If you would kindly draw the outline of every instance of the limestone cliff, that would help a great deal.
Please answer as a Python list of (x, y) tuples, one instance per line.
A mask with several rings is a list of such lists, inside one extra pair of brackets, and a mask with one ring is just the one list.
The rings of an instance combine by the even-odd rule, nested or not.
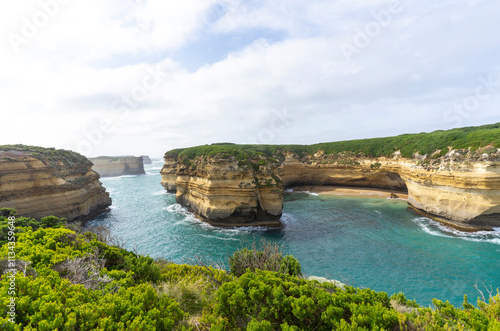
[(278, 165), (271, 163), (266, 166), (255, 169), (237, 162), (233, 156), (222, 155), (209, 158), (199, 158), (194, 164), (179, 162), (176, 156), (166, 154), (165, 159), (165, 164), (161, 172), (163, 185), (169, 192), (176, 192), (176, 198), (179, 203), (187, 207), (203, 219), (215, 225), (238, 226), (251, 225), (278, 226), (283, 204), (283, 190), (278, 178), (274, 174)]
[(94, 158), (90, 158), (90, 160), (93, 164), (93, 170), (100, 174), (100, 176), (105, 177), (110, 177), (128, 175), (136, 175), (145, 174), (144, 168), (143, 157), (125, 156), (114, 157), (104, 156)]
[(152, 161), (150, 157), (146, 155), (141, 155), (140, 158), (141, 156), (143, 160), (143, 164), (152, 164)]
[(51, 215), (66, 218), (71, 221), (86, 221), (106, 211), (111, 204), (111, 199), (99, 180), (99, 175), (91, 169), (92, 164), (88, 159), (74, 152), (19, 145), (12, 146), (0, 146), (0, 208), (15, 208), (20, 215), (38, 219), (42, 217)]
[(462, 230), (470, 231), (500, 227), (500, 151), (495, 148), (487, 153), (471, 149), (451, 150), (428, 155), (415, 154), (413, 158), (402, 157), (398, 151), (389, 157), (367, 157), (359, 153), (345, 152), (334, 154), (326, 154), (320, 150), (313, 154), (303, 153), (299, 155), (291, 151), (281, 150), (271, 156), (261, 153), (249, 160), (239, 159), (236, 153), (222, 153), (211, 156), (203, 155), (188, 159), (180, 157), (174, 153), (166, 153), (164, 166), (161, 172), (163, 186), (168, 190), (176, 193), (177, 201), (191, 209), (202, 218), (213, 224), (224, 225), (267, 224), (271, 218), (276, 225), (281, 213), (284, 188), (302, 185), (331, 185), (381, 188), (408, 192), (409, 198), (408, 203), (414, 210)]

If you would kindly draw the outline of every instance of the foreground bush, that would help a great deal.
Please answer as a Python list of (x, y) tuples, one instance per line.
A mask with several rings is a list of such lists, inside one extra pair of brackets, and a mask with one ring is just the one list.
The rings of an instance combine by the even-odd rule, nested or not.
[[(21, 265), (16, 276), (16, 324), (7, 321), (10, 281), (5, 274), (0, 274), (0, 325), (6, 330), (255, 330), (500, 330), (500, 293), (479, 300), (477, 309), (465, 299), (463, 308), (457, 308), (446, 302), (434, 300), (435, 308), (421, 308), (413, 301), (407, 300), (401, 292), (390, 297), (386, 293), (348, 287), (342, 290), (333, 284), (305, 280), (291, 275), (300, 274), (300, 264), (291, 256), (283, 257), (280, 249), (271, 244), (261, 249), (242, 249), (233, 255), (232, 266), (239, 270), (244, 266), (254, 266), (238, 276), (204, 265), (200, 266), (180, 265), (135, 254), (119, 247), (110, 246), (97, 240), (98, 235), (91, 233), (77, 233), (62, 226), (58, 218), (50, 218), (44, 223), (24, 219), (17, 231), (16, 253), (17, 263)], [(8, 245), (0, 247), (0, 267), (6, 269)], [(5, 217), (16, 211), (4, 210), (1, 217)], [(273, 265), (274, 271), (258, 270)]]
[[(9, 288), (9, 279), (2, 274), (0, 281), (0, 325), (7, 330), (169, 330), (182, 328), (187, 316), (173, 298), (158, 293), (151, 284), (159, 280), (161, 267), (151, 258), (134, 254), (118, 247), (111, 247), (96, 240), (96, 235), (92, 233), (78, 235), (73, 231), (61, 226), (62, 221), (54, 217), (50, 217), (41, 222), (24, 218), (16, 218), (16, 255), (17, 263), (27, 261), (36, 271), (26, 275), (21, 272), (16, 273), (16, 324), (7, 321), (7, 305), (10, 301)], [(8, 252), (8, 245), (4, 244), (0, 250), (0, 256), (5, 260)]]
[(248, 271), (246, 270), (254, 271), (258, 269), (283, 273), (295, 276), (301, 276), (301, 267), (299, 261), (290, 255), (283, 257), (283, 253), (282, 250), (278, 244), (267, 242), (263, 240), (260, 244), (261, 248), (259, 250), (253, 242), (251, 249), (244, 248), (233, 253), (229, 258), (230, 273), (238, 277)]
[[(7, 322), (3, 313), (0, 319), (0, 324), (7, 326), (6, 330), (45, 330), (49, 331), (58, 330), (159, 330), (171, 330), (183, 320), (184, 314), (175, 301), (165, 296), (158, 296), (154, 289), (148, 284), (142, 284), (131, 287), (122, 287), (115, 293), (87, 290), (81, 285), (72, 285), (68, 280), (62, 279), (55, 273), (50, 275), (37, 277), (22, 277), (19, 273), (17, 278), (16, 319), (16, 324)], [(8, 282), (2, 280), (0, 284), (2, 293), (7, 293)], [(9, 298), (2, 295), (1, 305), (6, 308)]]
[(399, 325), (398, 313), (391, 307), (389, 298), (386, 293), (380, 293), (367, 289), (361, 290), (347, 287), (345, 291), (331, 287), (332, 294), (319, 286), (319, 284), (288, 275), (266, 271), (257, 270), (253, 272), (248, 272), (232, 282), (225, 283), (217, 292), (216, 301), (212, 316), (207, 316), (205, 320), (215, 330), (257, 329), (264, 330), (325, 330), (340, 329), (349, 330), (358, 328), (375, 329), (391, 329)]

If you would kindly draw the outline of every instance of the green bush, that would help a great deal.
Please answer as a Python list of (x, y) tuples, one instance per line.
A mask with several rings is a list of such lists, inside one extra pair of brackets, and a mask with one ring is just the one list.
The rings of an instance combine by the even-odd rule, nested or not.
[(266, 271), (257, 270), (253, 272), (248, 272), (232, 282), (225, 283), (217, 292), (216, 301), (212, 317), (205, 317), (205, 321), (223, 330), (249, 329), (260, 330), (275, 330), (286, 329), (291, 330), (295, 327), (301, 330), (327, 330), (338, 329), (344, 326), (370, 329), (392, 329), (398, 325), (398, 313), (391, 308), (387, 294), (383, 293), (377, 293), (371, 290), (363, 290), (348, 288), (344, 291), (340, 290), (330, 293), (316, 286), (312, 283), (289, 275)]
[(287, 255), (282, 259), (279, 270), (280, 273), (288, 274), (294, 276), (301, 276), (302, 274), (301, 270), (301, 266), (299, 262), (296, 258), (291, 255)]
[[(25, 231), (25, 228), (29, 227), (33, 230), (36, 230), (40, 228), (57, 228), (62, 227), (67, 220), (63, 218), (61, 219), (54, 216), (49, 216), (41, 219), (41, 221), (38, 221), (32, 218), (22, 217), (16, 217), (14, 223), (14, 230), (15, 236)], [(10, 228), (8, 218), (10, 216), (16, 216), (18, 212), (14, 209), (6, 208), (2, 208), (0, 211), (0, 245), (4, 244), (8, 241)]]
[(390, 299), (393, 300), (399, 304), (409, 307), (418, 308), (419, 306), (415, 300), (410, 300), (405, 297), (404, 293), (400, 292), (398, 293), (396, 295), (396, 293), (391, 296)]
[(132, 271), (134, 274), (133, 278), (137, 282), (157, 282), (160, 278), (160, 267), (155, 263), (153, 258), (148, 257), (144, 256), (136, 256), (130, 255), (125, 257), (126, 266), (126, 270)]
[(72, 170), (72, 174), (82, 173), (86, 173), (92, 164), (87, 158), (75, 152), (66, 150), (50, 148), (46, 148), (35, 146), (28, 146), (19, 144), (17, 145), (0, 145), (0, 151), (16, 151), (24, 153), (39, 160), (46, 165), (55, 168), (59, 169), (63, 166)]
[(0, 217), (4, 217), (15, 216), (17, 215), (17, 211), (15, 209), (9, 208), (1, 208), (0, 211)]
[[(17, 292), (16, 303), (16, 324), (7, 322), (3, 313), (0, 317), (0, 325), (6, 325), (12, 330), (37, 330), (41, 331), (64, 330), (171, 330), (182, 322), (185, 315), (174, 300), (164, 296), (158, 296), (150, 284), (142, 284), (132, 287), (121, 287), (117, 293), (103, 293), (99, 291), (86, 290), (82, 285), (73, 285), (68, 281), (59, 277), (55, 273), (35, 278), (18, 275), (16, 281)], [(4, 278), (0, 283), (0, 289), (3, 293), (7, 293), (8, 281)], [(0, 304), (5, 307), (10, 298), (2, 295)]]
[(290, 255), (283, 257), (283, 252), (279, 245), (264, 241), (261, 241), (259, 250), (253, 242), (251, 249), (245, 248), (236, 251), (229, 258), (230, 273), (238, 277), (244, 274), (247, 270), (254, 271), (257, 269), (284, 273), (295, 276), (301, 276), (301, 267), (299, 261)]
[[(463, 308), (457, 308), (446, 302), (434, 300), (434, 308), (420, 308), (416, 302), (407, 300), (403, 293), (397, 293), (389, 298), (386, 293), (348, 287), (338, 288), (334, 284), (309, 281), (297, 277), (301, 273), (300, 263), (291, 255), (283, 257), (282, 251), (278, 245), (264, 242), (238, 251), (231, 256), (230, 265), (234, 275), (209, 266), (180, 265), (143, 256), (97, 241), (97, 235), (92, 233), (78, 234), (60, 225), (57, 219), (50, 217), (39, 223), (36, 230), (30, 226), (19, 227), (16, 245), (16, 259), (31, 262), (26, 276), (19, 271), (16, 276), (16, 325), (7, 321), (6, 308), (11, 298), (7, 295), (11, 281), (6, 277), (0, 278), (0, 306), (4, 307), (0, 319), (0, 324), (4, 330), (160, 330), (200, 329), (223, 330), (483, 330), (500, 330), (500, 292), (493, 296), (492, 289), (486, 288), (490, 296), (477, 301), (477, 308), (470, 304), (465, 295)], [(71, 269), (71, 261), (87, 263), (95, 262), (99, 265), (86, 275), (75, 272), (89, 268)], [(0, 249), (0, 260), (5, 264), (9, 246), (5, 243)], [(93, 287), (79, 280), (89, 278), (106, 280)], [(29, 225), (32, 219), (19, 217), (20, 224)], [(3, 218), (15, 212), (3, 210)]]

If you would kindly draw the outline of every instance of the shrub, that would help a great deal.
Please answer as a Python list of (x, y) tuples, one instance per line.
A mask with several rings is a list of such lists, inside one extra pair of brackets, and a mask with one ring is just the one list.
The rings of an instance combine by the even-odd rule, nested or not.
[(282, 250), (278, 244), (276, 244), (262, 240), (260, 245), (261, 249), (257, 249), (256, 244), (253, 242), (251, 249), (243, 248), (233, 253), (229, 258), (230, 273), (238, 277), (245, 273), (248, 270), (253, 271), (257, 269), (285, 273), (296, 276), (301, 275), (301, 269), (300, 264), (297, 259), (290, 255), (283, 257)]
[(133, 256), (130, 255), (125, 257), (126, 265), (126, 270), (131, 270), (134, 274), (133, 278), (137, 282), (157, 282), (160, 277), (160, 267), (155, 263), (153, 258), (148, 257), (144, 256)]
[(299, 262), (296, 258), (291, 255), (287, 255), (282, 259), (279, 270), (280, 273), (288, 274), (294, 276), (301, 276), (302, 274), (301, 270), (301, 266)]
[(59, 219), (58, 217), (52, 216), (47, 216), (49, 217), (45, 217), (41, 218), (40, 225), (41, 228), (58, 228), (63, 226), (63, 222), (67, 220), (65, 219)]
[(391, 308), (387, 294), (372, 291), (349, 288), (345, 291), (339, 290), (331, 294), (310, 282), (288, 275), (266, 271), (257, 270), (253, 272), (248, 272), (232, 282), (225, 283), (217, 292), (216, 301), (212, 318), (205, 318), (206, 322), (211, 322), (216, 329), (227, 330), (243, 329), (247, 328), (257, 330), (280, 330), (281, 328), (289, 330), (331, 330), (347, 326), (351, 329), (361, 328), (372, 329), (388, 329), (395, 328), (398, 324), (398, 313)]
[(17, 211), (15, 209), (9, 208), (1, 208), (0, 211), (0, 217), (4, 217), (15, 216), (17, 215)]
[(87, 289), (97, 289), (102, 287), (112, 281), (112, 278), (108, 275), (102, 273), (103, 267), (104, 269), (105, 260), (101, 255), (100, 257), (98, 251), (95, 247), (92, 252), (80, 257), (69, 259), (53, 267), (53, 269), (59, 272), (60, 276), (69, 280), (73, 284), (81, 284)]
[[(258, 249), (254, 243), (250, 249), (243, 248), (230, 257), (231, 268), (238, 278), (206, 265), (200, 266), (179, 265), (138, 255), (117, 247), (112, 247), (96, 240), (97, 235), (92, 233), (78, 234), (66, 228), (34, 228), (26, 226), (17, 234), (16, 253), (16, 306), (16, 324), (8, 323), (6, 314), (0, 314), (0, 325), (7, 330), (177, 330), (186, 328), (220, 330), (410, 330), (500, 330), (500, 291), (494, 295), (492, 287), (485, 287), (490, 297), (485, 297), (482, 292), (476, 308), (464, 297), (463, 308), (457, 308), (446, 302), (432, 300), (436, 308), (419, 308), (415, 301), (407, 300), (403, 293), (394, 294), (390, 299), (386, 293), (348, 287), (339, 288), (333, 284), (300, 279), (300, 263), (291, 255), (283, 257), (281, 249), (278, 245), (262, 241)], [(10, 282), (6, 276), (0, 279), (0, 306), (7, 307)], [(0, 248), (0, 271), (8, 268), (8, 244)], [(56, 218), (49, 218), (44, 226), (58, 225)], [(29, 224), (32, 220), (28, 218), (19, 218), (21, 224)], [(5, 216), (14, 211), (4, 211)], [(269, 268), (275, 271), (258, 270)]]
[(178, 282), (172, 283), (163, 283), (158, 287), (157, 292), (161, 295), (165, 295), (175, 300), (179, 305), (182, 310), (191, 314), (200, 314), (211, 298), (205, 289), (209, 285), (201, 280), (193, 281), (189, 279), (183, 279)]
[[(150, 284), (142, 284), (131, 287), (122, 287), (115, 293), (104, 293), (85, 289), (82, 285), (73, 285), (67, 280), (59, 278), (56, 273), (35, 278), (18, 276), (16, 280), (17, 289), (16, 304), (16, 324), (8, 323), (3, 313), (0, 317), (0, 325), (6, 325), (13, 330), (93, 330), (97, 329), (104, 330), (171, 330), (182, 322), (185, 315), (174, 300), (165, 296), (158, 296)], [(4, 277), (0, 282), (0, 291), (7, 294), (8, 280)], [(0, 303), (5, 308), (9, 297), (2, 296)]]
[[(26, 227), (31, 227), (32, 230), (36, 230), (40, 228), (57, 228), (62, 227), (66, 219), (63, 218), (61, 219), (54, 216), (49, 216), (41, 219), (41, 221), (37, 221), (36, 219), (24, 217), (16, 217), (14, 222), (15, 228), (14, 232), (16, 236), (20, 233), (24, 232)], [(0, 245), (4, 244), (8, 241), (9, 233), (9, 225), (8, 216), (17, 216), (17, 212), (15, 209), (7, 208), (2, 208), (0, 211)]]

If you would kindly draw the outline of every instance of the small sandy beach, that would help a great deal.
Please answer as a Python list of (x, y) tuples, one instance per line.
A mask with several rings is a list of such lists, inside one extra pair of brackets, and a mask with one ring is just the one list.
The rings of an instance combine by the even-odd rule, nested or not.
[(294, 191), (307, 191), (313, 193), (323, 194), (342, 195), (355, 197), (376, 198), (390, 198), (393, 192), (399, 199), (406, 200), (408, 199), (408, 194), (406, 193), (395, 190), (391, 190), (372, 188), (353, 187), (333, 186), (302, 186), (298, 187), (294, 187)]

